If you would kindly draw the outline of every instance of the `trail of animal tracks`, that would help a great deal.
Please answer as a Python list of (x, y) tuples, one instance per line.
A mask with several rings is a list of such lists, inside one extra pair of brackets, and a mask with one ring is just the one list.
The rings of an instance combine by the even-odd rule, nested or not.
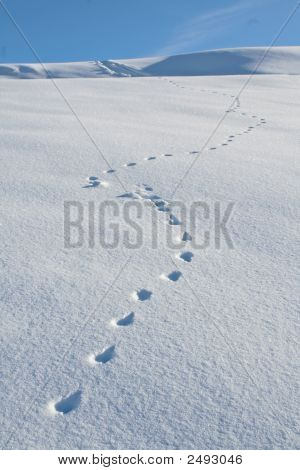
[[(122, 75), (104, 79), (59, 79), (55, 81), (104, 155), (105, 162), (49, 80), (1, 80), (1, 240), (1, 354), (2, 362), (0, 400), (2, 404), (0, 437), (3, 448), (99, 448), (106, 449), (181, 448), (296, 448), (297, 442), (297, 298), (295, 264), (297, 232), (296, 223), (299, 189), (296, 177), (299, 172), (299, 75), (254, 75), (238, 100), (234, 99), (248, 77), (240, 75), (222, 76), (126, 77), (129, 67), (122, 67)], [(113, 248), (101, 246), (97, 235), (91, 248), (88, 237), (88, 205), (95, 204), (95, 214), (103, 201), (113, 201), (120, 209), (118, 217), (110, 207), (105, 227), (98, 229), (110, 239), (115, 218), (125, 231), (122, 209), (128, 201), (139, 201), (143, 209), (139, 219), (144, 241), (137, 249), (127, 249), (122, 242)], [(84, 243), (78, 248), (64, 247), (64, 201), (76, 201), (83, 206)], [(213, 224), (215, 202), (224, 207), (231, 202), (235, 203), (229, 226), (233, 247), (216, 246)], [(174, 199), (187, 205), (201, 201), (209, 206), (209, 216), (202, 211), (196, 233), (174, 204)], [(198, 249), (194, 237), (203, 241), (205, 227), (210, 231), (210, 243)], [(164, 243), (166, 230), (180, 243), (173, 248)], [(154, 225), (157, 233), (156, 247), (152, 247)]]

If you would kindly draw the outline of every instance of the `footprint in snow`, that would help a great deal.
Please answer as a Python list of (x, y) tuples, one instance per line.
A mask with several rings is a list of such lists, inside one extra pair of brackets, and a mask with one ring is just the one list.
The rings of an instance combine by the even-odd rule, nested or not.
[(117, 171), (113, 169), (107, 169), (109, 170), (105, 170), (104, 169), (103, 174), (111, 174)]
[(152, 200), (152, 201), (157, 209), (158, 211), (165, 212), (169, 212), (168, 203), (166, 201), (162, 200)]
[(162, 274), (160, 276), (161, 279), (169, 281), (176, 282), (179, 280), (182, 275), (183, 274), (179, 271), (174, 271), (168, 275)]
[(169, 224), (172, 225), (181, 225), (181, 221), (175, 216), (172, 214), (170, 214), (169, 219)]
[(88, 362), (89, 360), (90, 364), (94, 365), (98, 363), (105, 364), (114, 358), (116, 354), (115, 351), (115, 345), (113, 345), (103, 350), (100, 353), (92, 354), (88, 357)]
[(69, 395), (56, 402), (50, 402), (48, 406), (49, 411), (53, 414), (58, 414), (65, 415), (79, 407), (81, 400), (82, 391), (78, 390), (76, 392)]
[(133, 167), (137, 165), (137, 163), (133, 162), (128, 162), (130, 163), (126, 163), (122, 166), (127, 167)]
[(99, 185), (103, 187), (107, 187), (110, 185), (105, 181), (100, 181), (98, 177), (95, 176), (91, 176), (87, 178), (87, 184), (82, 188), (94, 188), (99, 186)]
[(191, 252), (188, 251), (180, 253), (176, 256), (180, 259), (186, 262), (191, 262), (193, 257), (194, 257), (194, 254)]
[(169, 153), (166, 153), (162, 154), (162, 156), (167, 156), (165, 157), (173, 156), (173, 154)]
[(116, 319), (112, 320), (112, 324), (115, 326), (119, 326), (120, 327), (124, 326), (128, 326), (132, 324), (134, 321), (134, 313), (132, 312), (122, 317), (121, 319), (117, 320)]
[(192, 236), (187, 232), (186, 231), (183, 233), (182, 240), (182, 241), (187, 242), (187, 241), (191, 241), (192, 240)]
[(94, 176), (91, 176), (86, 178), (87, 182), (88, 183), (84, 186), (82, 187), (86, 188), (90, 188), (99, 186), (100, 183), (98, 177)]
[(149, 161), (154, 160), (157, 158), (155, 156), (152, 156), (144, 158), (144, 160)]
[(134, 291), (131, 295), (132, 299), (136, 301), (143, 301), (148, 300), (151, 298), (152, 294), (152, 292), (145, 289), (140, 289), (142, 290)]

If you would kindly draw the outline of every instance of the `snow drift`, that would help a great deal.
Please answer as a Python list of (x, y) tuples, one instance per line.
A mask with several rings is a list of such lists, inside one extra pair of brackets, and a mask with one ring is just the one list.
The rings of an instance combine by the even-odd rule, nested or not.
[(83, 62), (32, 64), (0, 64), (0, 78), (82, 78), (144, 76), (190, 76), (213, 75), (239, 75), (255, 73), (260, 74), (300, 74), (300, 46), (291, 46), (289, 47), (274, 47), (269, 50), (265, 47), (224, 49), (164, 57), (157, 57), (130, 59), (108, 60), (102, 61), (98, 60)]

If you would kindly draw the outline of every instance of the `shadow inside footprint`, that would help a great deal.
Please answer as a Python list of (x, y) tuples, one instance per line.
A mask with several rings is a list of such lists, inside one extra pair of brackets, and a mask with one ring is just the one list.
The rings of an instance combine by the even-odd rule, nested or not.
[(132, 311), (131, 313), (117, 321), (116, 324), (118, 326), (127, 326), (133, 323), (134, 319), (134, 314)]
[(182, 275), (183, 274), (179, 271), (174, 271), (168, 275), (167, 278), (171, 281), (175, 282), (179, 280), (179, 279)]
[(152, 292), (145, 289), (142, 289), (133, 293), (133, 297), (135, 300), (144, 301), (150, 299)]
[(103, 363), (104, 364), (111, 360), (115, 355), (115, 347), (113, 344), (112, 346), (106, 349), (99, 354), (95, 356), (95, 361), (99, 363)]
[(182, 241), (187, 242), (185, 241), (190, 241), (192, 240), (192, 236), (187, 232), (186, 231), (183, 233), (182, 240)]
[(169, 212), (169, 208), (167, 207), (167, 203), (165, 201), (161, 200), (158, 200), (154, 201), (154, 203), (156, 207), (159, 211), (168, 212)]
[(81, 400), (81, 398), (82, 392), (79, 390), (74, 393), (61, 400), (55, 404), (55, 410), (59, 413), (66, 414), (79, 407)]
[(137, 165), (137, 163), (133, 162), (131, 162), (124, 165), (127, 167), (132, 167)]
[(181, 223), (179, 219), (172, 214), (170, 214), (169, 220), (169, 224), (172, 225), (181, 225)]
[(157, 158), (154, 156), (150, 156), (152, 157), (147, 157), (146, 160), (149, 161), (154, 160)]
[(188, 252), (184, 252), (179, 255), (179, 258), (186, 262), (191, 262), (193, 257), (194, 256), (192, 252), (186, 251)]

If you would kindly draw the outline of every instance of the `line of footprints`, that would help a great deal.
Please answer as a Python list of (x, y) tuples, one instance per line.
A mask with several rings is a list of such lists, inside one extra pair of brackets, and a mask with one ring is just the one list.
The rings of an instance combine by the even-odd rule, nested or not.
[[(157, 195), (153, 193), (153, 189), (146, 184), (141, 187), (137, 187), (135, 191), (122, 194), (118, 198), (143, 199), (147, 203), (152, 205), (157, 211), (167, 213), (167, 223), (171, 225), (181, 225), (181, 221), (173, 214), (169, 206), (169, 203)], [(59, 399), (49, 402), (47, 407), (49, 412), (54, 415), (65, 415), (76, 409), (80, 406), (82, 395), (81, 389)], [(205, 150), (211, 151), (215, 150), (219, 147), (226, 146), (232, 143), (236, 136), (240, 136), (252, 132), (257, 127), (263, 126), (267, 121), (263, 118), (259, 118), (255, 115), (249, 116), (247, 113), (239, 111), (240, 105), (239, 99), (236, 99), (234, 106), (226, 112), (240, 112), (241, 116), (250, 117), (256, 120), (255, 124), (249, 126), (243, 131), (239, 133), (230, 135), (221, 143), (211, 147)], [(90, 354), (87, 359), (88, 363), (92, 366), (103, 365), (110, 363), (116, 355), (116, 346), (112, 345), (99, 352)], [(125, 314), (122, 318), (116, 319), (112, 319), (111, 324), (116, 328), (122, 328), (129, 327), (135, 322), (135, 315), (133, 311)], [(146, 289), (141, 289), (131, 293), (131, 299), (136, 302), (140, 302), (149, 301), (153, 293)], [(109, 183), (100, 179), (96, 176), (89, 176), (86, 181), (83, 188), (109, 187)], [(174, 271), (168, 274), (163, 273), (159, 276), (162, 281), (173, 282), (177, 282), (182, 276), (181, 271)], [(192, 262), (194, 254), (190, 251), (183, 251), (176, 254), (176, 258), (181, 261), (187, 263)], [(234, 98), (234, 96), (227, 93), (201, 89), (201, 92), (217, 94)], [(180, 240), (187, 243), (192, 239), (189, 233), (184, 231), (180, 237)], [(122, 165), (123, 168), (135, 168), (138, 162), (129, 162)], [(116, 172), (117, 170), (111, 168), (102, 172), (108, 175)], [(143, 159), (148, 162), (156, 160), (157, 156), (149, 156)], [(174, 85), (180, 88), (186, 88), (169, 79), (170, 84)], [(191, 155), (200, 153), (199, 149), (187, 152)], [(173, 153), (163, 153), (161, 157), (172, 157)]]
[[(248, 113), (239, 111), (241, 107), (239, 98), (235, 98), (234, 106), (226, 111), (226, 113), (234, 113), (238, 112), (241, 116), (250, 118), (256, 121), (252, 125), (248, 125), (243, 131), (227, 136), (224, 141), (208, 148), (204, 151), (214, 151), (218, 149), (232, 144), (237, 137), (251, 133), (256, 128), (263, 126), (267, 123), (265, 118), (260, 118), (256, 115), (249, 115)], [(88, 176), (83, 187), (84, 189), (100, 187), (106, 188), (109, 186), (109, 182), (101, 179), (97, 176)], [(123, 164), (119, 169), (129, 168), (135, 168), (138, 164), (155, 161), (160, 157), (152, 155), (144, 158), (142, 162), (128, 162)], [(215, 91), (201, 89), (200, 91), (213, 94), (218, 94), (232, 98), (236, 97), (227, 93), (223, 93)], [(109, 168), (108, 170), (104, 170), (103, 174), (109, 175), (117, 172), (117, 169)], [(190, 155), (195, 155), (201, 153), (201, 150), (193, 150), (185, 152)], [(162, 157), (172, 157), (173, 153), (164, 153), (159, 156)], [(175, 82), (171, 81), (169, 83), (175, 84)]]
[[(123, 198), (140, 199), (144, 200), (146, 204), (152, 205), (154, 209), (160, 212), (164, 212), (166, 216), (166, 223), (177, 226), (182, 224), (180, 220), (172, 213), (169, 203), (157, 195), (153, 193), (153, 189), (146, 184), (141, 187), (137, 187), (135, 191), (123, 194), (117, 197)], [(76, 391), (56, 401), (54, 400), (47, 404), (48, 412), (53, 415), (65, 415), (78, 408), (81, 402), (82, 390), (76, 390)], [(111, 362), (116, 355), (116, 346), (113, 344), (96, 353), (91, 353), (87, 358), (87, 362), (92, 366), (104, 365)], [(112, 327), (119, 328), (129, 327), (135, 322), (135, 314), (132, 310), (119, 319), (113, 318), (110, 323)], [(142, 288), (131, 293), (130, 297), (133, 302), (142, 302), (149, 301), (154, 293), (149, 290)], [(182, 272), (176, 270), (167, 274), (163, 273), (159, 276), (162, 281), (173, 282), (177, 282), (182, 276)], [(175, 255), (177, 259), (185, 263), (191, 263), (194, 255), (191, 251), (184, 250)], [(178, 240), (187, 243), (192, 240), (191, 234), (183, 230)]]

